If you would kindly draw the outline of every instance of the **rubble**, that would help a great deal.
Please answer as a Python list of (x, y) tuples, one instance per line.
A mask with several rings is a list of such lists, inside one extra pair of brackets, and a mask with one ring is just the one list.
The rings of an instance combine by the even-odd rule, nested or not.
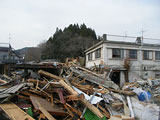
[[(155, 80), (142, 81), (142, 80), (132, 83), (127, 83), (121, 88), (112, 81), (100, 74), (92, 71), (81, 66), (75, 61), (68, 62), (68, 59), (66, 63), (47, 64), (40, 64), (40, 66), (34, 64), (34, 66), (30, 65), (26, 65), (31, 73), (35, 65), (34, 76), (30, 74), (25, 73), (26, 70), (25, 65), (21, 65), (20, 67), (16, 66), (18, 70), (23, 71), (22, 74), (17, 73), (13, 71), (11, 76), (4, 75), (0, 76), (0, 107), (2, 112), (0, 117), (5, 117), (6, 119), (21, 120), (47, 119), (52, 120), (78, 120), (82, 119), (91, 120), (133, 120), (137, 119), (142, 120), (158, 120), (160, 111), (158, 104), (160, 101), (159, 92), (160, 94), (159, 80)], [(152, 96), (148, 99), (143, 101), (139, 97), (142, 92), (146, 93), (148, 90)], [(53, 72), (57, 67), (56, 74)], [(49, 70), (47, 72), (47, 66), (49, 66)], [(146, 94), (143, 96), (146, 98)]]

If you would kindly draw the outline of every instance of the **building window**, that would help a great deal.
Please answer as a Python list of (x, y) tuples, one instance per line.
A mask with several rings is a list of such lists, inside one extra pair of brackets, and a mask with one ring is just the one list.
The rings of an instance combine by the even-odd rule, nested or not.
[(137, 59), (137, 50), (129, 50), (129, 58), (132, 59)]
[(156, 60), (160, 60), (160, 51), (155, 51), (155, 58)]
[(92, 53), (89, 53), (88, 56), (88, 61), (91, 60), (92, 60)]
[(3, 55), (3, 60), (6, 60), (7, 59), (7, 55)]
[(153, 53), (154, 52), (145, 50), (144, 52), (143, 50), (143, 59), (146, 60), (152, 60), (153, 58)]
[(156, 73), (158, 74), (155, 74), (155, 78), (158, 78), (156, 79), (160, 78), (160, 74)]
[(95, 58), (100, 58), (101, 56), (101, 48), (100, 48), (96, 50), (95, 53)]
[(112, 58), (121, 58), (122, 54), (121, 56), (121, 49), (112, 49)]

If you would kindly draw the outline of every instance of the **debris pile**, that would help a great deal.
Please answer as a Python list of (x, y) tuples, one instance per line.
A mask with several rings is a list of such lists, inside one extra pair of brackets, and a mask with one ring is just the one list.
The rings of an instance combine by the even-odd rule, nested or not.
[(25, 80), (23, 72), (20, 74), (16, 72), (12, 72), (12, 76), (9, 77), (5, 75), (0, 76), (0, 106), (1, 110), (0, 119), (27, 120), (47, 119), (52, 120), (76, 120), (80, 119), (85, 120), (133, 120), (137, 119), (142, 120), (159, 120), (159, 108), (158, 103), (160, 100), (160, 84), (159, 80), (140, 81), (132, 83), (126, 83), (122, 89), (112, 81), (104, 77), (100, 74), (96, 73), (77, 64), (73, 62), (61, 63), (57, 66), (61, 66), (56, 74), (39, 69), (33, 77), (30, 73), (30, 76)]

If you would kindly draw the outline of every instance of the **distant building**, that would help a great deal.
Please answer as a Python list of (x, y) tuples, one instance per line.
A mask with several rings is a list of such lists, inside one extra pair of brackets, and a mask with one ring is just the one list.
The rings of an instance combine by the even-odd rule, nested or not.
[(86, 55), (86, 67), (89, 68), (96, 66), (94, 65), (98, 66), (105, 67), (104, 66), (109, 69), (109, 73), (108, 71), (109, 76), (113, 81), (121, 86), (126, 82), (132, 82), (137, 80), (141, 78), (143, 79), (148, 78), (160, 78), (160, 45), (154, 44), (150, 44), (142, 43), (142, 41), (140, 37), (137, 38), (136, 42), (132, 42), (112, 41), (106, 40), (106, 36), (104, 36), (104, 39), (98, 43), (89, 48), (85, 51)]
[(0, 43), (0, 74), (4, 73), (4, 72), (7, 68), (8, 67), (5, 68), (6, 65), (11, 64), (15, 64), (21, 61), (21, 57), (16, 54), (13, 49), (9, 43)]
[(10, 44), (6, 43), (0, 43), (0, 63), (16, 63), (20, 61), (20, 56), (17, 55), (13, 50)]

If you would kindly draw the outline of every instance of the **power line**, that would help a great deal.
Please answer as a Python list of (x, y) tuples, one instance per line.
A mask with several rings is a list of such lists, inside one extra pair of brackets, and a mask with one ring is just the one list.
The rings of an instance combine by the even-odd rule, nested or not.
[[(134, 39), (138, 38), (134, 36), (130, 36), (124, 35), (126, 36), (120, 35), (107, 34), (107, 36), (119, 37), (128, 38), (136, 38)], [(160, 41), (160, 39), (154, 38), (143, 38), (144, 40), (153, 41)]]

